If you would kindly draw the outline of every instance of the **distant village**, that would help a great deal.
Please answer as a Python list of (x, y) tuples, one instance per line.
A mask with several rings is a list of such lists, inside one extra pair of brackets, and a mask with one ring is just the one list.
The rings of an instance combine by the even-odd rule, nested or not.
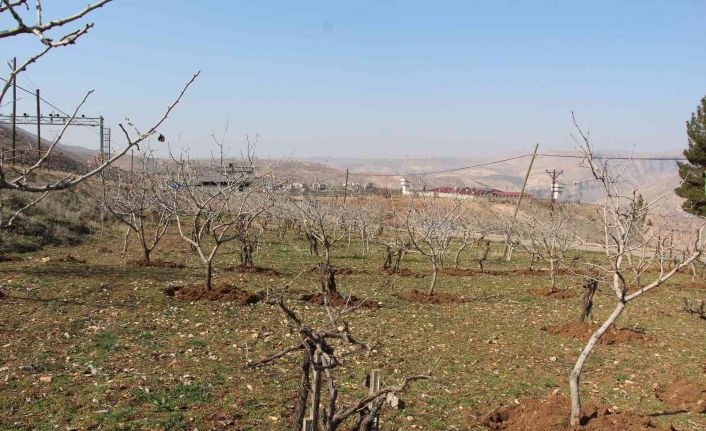
[[(368, 195), (384, 193), (388, 194), (411, 195), (430, 195), (449, 198), (455, 197), (466, 198), (507, 199), (516, 199), (521, 195), (525, 198), (534, 198), (535, 194), (530, 192), (504, 191), (489, 187), (429, 187), (425, 185), (415, 186), (403, 175), (399, 181), (400, 186), (398, 189), (380, 188), (372, 182), (331, 182), (331, 179), (325, 180), (315, 180), (311, 182), (299, 182), (295, 181), (288, 184), (289, 192), (293, 194), (324, 193), (348, 193), (352, 195)], [(225, 185), (232, 177), (247, 178), (243, 183), (246, 187), (256, 176), (256, 168), (229, 163), (224, 174), (213, 174), (202, 177), (200, 183), (204, 186), (210, 186)]]

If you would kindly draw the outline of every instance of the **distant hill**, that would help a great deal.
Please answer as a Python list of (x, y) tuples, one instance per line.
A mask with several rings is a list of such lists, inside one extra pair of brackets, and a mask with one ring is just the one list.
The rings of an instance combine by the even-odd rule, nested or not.
[[(351, 175), (351, 181), (372, 182), (379, 186), (399, 188), (399, 180), (406, 171), (411, 173), (446, 170), (516, 157), (521, 154), (503, 154), (492, 158), (468, 158), (432, 157), (401, 159), (309, 158), (305, 160), (326, 165), (343, 173), (348, 169), (354, 173), (364, 173), (364, 175)], [(581, 159), (576, 157), (579, 153), (574, 152), (551, 152), (558, 157), (538, 156), (528, 180), (528, 190), (537, 196), (549, 197), (550, 179), (545, 170), (564, 171), (558, 180), (563, 188), (563, 199), (593, 203), (602, 196), (597, 183), (591, 180), (590, 172), (580, 165)], [(499, 163), (465, 170), (422, 175), (408, 174), (408, 178), (416, 188), (448, 186), (490, 187), (502, 190), (514, 191), (520, 188), (529, 160), (528, 156)], [(681, 201), (672, 191), (679, 183), (677, 161), (665, 160), (631, 160), (622, 170), (623, 161), (612, 161), (615, 172), (622, 171), (621, 184), (626, 191), (636, 189), (649, 200), (664, 195), (667, 201), (665, 205), (673, 208), (680, 206)], [(682, 155), (677, 152), (632, 154), (636, 158), (677, 158)], [(605, 156), (624, 157), (629, 154), (614, 152)], [(391, 177), (380, 177), (373, 174), (396, 174)]]
[[(351, 172), (349, 182), (365, 183), (370, 182), (380, 187), (399, 189), (399, 181), (405, 172), (409, 172), (408, 179), (416, 188), (449, 186), (454, 187), (486, 187), (515, 192), (520, 189), (529, 157), (515, 158), (522, 154), (500, 154), (492, 158), (446, 157), (386, 158), (333, 158), (316, 157), (301, 159), (257, 159), (254, 164), (263, 170), (275, 170), (282, 177), (292, 181), (312, 183), (318, 181), (330, 184), (344, 184), (346, 168)], [(562, 199), (594, 203), (601, 197), (601, 191), (586, 168), (582, 167), (576, 151), (552, 152), (556, 157), (538, 155), (528, 181), (528, 190), (539, 197), (549, 197), (550, 181), (546, 171), (555, 169), (563, 172), (558, 181), (563, 188)], [(665, 195), (665, 207), (678, 208), (682, 201), (672, 191), (679, 183), (677, 162), (669, 160), (642, 160), (638, 158), (676, 158), (682, 156), (677, 152), (632, 154), (639, 159), (631, 160), (623, 170), (620, 165), (625, 162), (613, 161), (614, 168), (622, 170), (621, 180), (624, 191), (630, 191), (634, 188), (649, 200)], [(50, 158), (49, 165), (53, 168), (72, 171), (85, 169), (87, 161), (95, 161), (96, 152), (83, 148), (60, 144)], [(36, 160), (36, 135), (18, 128), (18, 148), (23, 149), (25, 160)], [(0, 147), (6, 150), (11, 146), (11, 131), (8, 125), (0, 125)], [(472, 166), (505, 159), (513, 159), (502, 162), (459, 171), (441, 172), (465, 166)], [(129, 154), (115, 164), (122, 169), (129, 169), (130, 159)], [(606, 156), (628, 156), (624, 153), (611, 152)], [(414, 173), (431, 171), (438, 172), (421, 176)], [(42, 146), (47, 149), (51, 142), (43, 140)]]
[[(50, 157), (47, 161), (47, 166), (56, 169), (68, 171), (80, 171), (85, 169), (87, 160), (94, 161), (97, 152), (80, 147), (58, 144)], [(36, 135), (18, 127), (16, 138), (16, 148), (18, 153), (17, 157), (28, 163), (32, 162), (37, 160), (37, 140)], [(12, 147), (12, 133), (11, 126), (0, 123), (0, 147), (4, 154), (8, 155)], [(48, 149), (52, 142), (42, 138), (42, 150)]]

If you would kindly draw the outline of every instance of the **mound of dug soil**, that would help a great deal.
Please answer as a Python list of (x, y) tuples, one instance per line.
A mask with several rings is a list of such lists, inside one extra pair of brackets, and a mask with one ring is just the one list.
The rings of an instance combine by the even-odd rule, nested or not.
[(83, 260), (75, 257), (70, 254), (68, 254), (56, 260), (57, 262), (68, 263), (73, 263), (82, 264), (86, 263), (86, 260)]
[[(375, 302), (360, 299), (353, 295), (350, 295), (350, 299), (338, 293), (329, 296), (328, 301), (330, 306), (342, 308), (346, 306), (351, 307), (356, 307), (358, 306), (362, 308), (375, 309), (379, 308), (379, 304)], [(323, 306), (325, 304), (324, 295), (320, 292), (315, 294), (306, 294), (301, 296), (300, 300), (307, 302), (314, 305), (319, 305)]]
[(706, 283), (691, 283), (685, 286), (688, 288), (691, 289), (706, 289)]
[(546, 275), (547, 273), (546, 271), (537, 269), (523, 268), (518, 268), (513, 271), (514, 274), (523, 275), (529, 275), (533, 276), (538, 275), (536, 276)]
[(565, 299), (572, 298), (576, 296), (575, 292), (564, 289), (558, 289), (553, 291), (549, 288), (539, 288), (531, 290), (531, 293), (537, 296), (541, 296), (546, 297), (558, 299)]
[[(543, 269), (531, 268), (533, 269), (525, 268), (518, 268), (512, 271), (512, 272), (519, 275), (538, 276), (550, 276), (550, 271), (547, 269)], [(566, 268), (560, 268), (555, 271), (557, 275), (568, 275), (572, 274), (572, 271)]]
[(6, 255), (2, 254), (1, 256), (0, 254), (0, 262), (20, 262), (24, 260), (24, 259), (18, 256), (10, 255)]
[(354, 273), (354, 271), (352, 268), (344, 267), (337, 267), (335, 271), (335, 274), (338, 275), (350, 275)]
[(658, 390), (656, 394), (657, 398), (674, 409), (686, 411), (692, 411), (698, 413), (706, 413), (706, 386), (681, 380), (674, 382), (667, 386)]
[(279, 272), (271, 268), (262, 267), (258, 266), (249, 267), (240, 265), (236, 266), (232, 266), (225, 269), (232, 271), (240, 273), (259, 274), (270, 276), (279, 276), (280, 274)]
[(415, 290), (404, 292), (397, 295), (397, 297), (406, 301), (424, 304), (431, 304), (435, 305), (448, 304), (459, 304), (467, 302), (465, 298), (446, 293), (437, 293), (430, 295), (419, 291), (415, 289)]
[(457, 269), (453, 268), (442, 268), (437, 271), (442, 274), (454, 276), (471, 276), (479, 274), (480, 272), (470, 268), (461, 268)]
[(143, 267), (166, 268), (185, 268), (184, 264), (172, 262), (164, 261), (160, 259), (153, 259), (149, 261), (139, 260), (131, 260), (126, 262), (126, 266), (131, 267)]
[[(544, 400), (528, 399), (519, 400), (519, 404), (514, 404), (491, 411), (484, 419), (483, 425), (491, 430), (526, 431), (563, 431), (572, 429), (569, 425), (570, 402), (567, 396), (560, 395), (553, 395)], [(627, 431), (649, 430), (654, 431), (672, 431), (673, 427), (660, 427), (653, 423), (650, 418), (631, 412), (614, 412), (607, 408), (593, 405), (588, 405), (583, 408), (581, 423), (575, 430), (598, 431), (616, 430)]]
[[(570, 337), (580, 341), (587, 341), (598, 328), (598, 325), (591, 325), (581, 322), (573, 322), (563, 325), (544, 327), (540, 328), (550, 334)], [(609, 345), (627, 342), (643, 342), (650, 340), (644, 333), (634, 329), (626, 328), (619, 328), (612, 326), (600, 339), (599, 344)]]
[(165, 294), (179, 300), (188, 301), (208, 300), (215, 301), (234, 302), (241, 305), (252, 304), (262, 301), (265, 297), (265, 293), (260, 291), (254, 294), (246, 292), (234, 286), (225, 283), (213, 286), (211, 290), (206, 290), (202, 285), (194, 286), (171, 286), (164, 289)]

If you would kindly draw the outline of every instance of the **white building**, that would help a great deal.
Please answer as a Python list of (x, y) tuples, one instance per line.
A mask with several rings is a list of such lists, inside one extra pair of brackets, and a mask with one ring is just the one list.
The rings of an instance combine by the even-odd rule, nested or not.
[(400, 181), (401, 186), (403, 195), (408, 195), (412, 194), (411, 184), (410, 183), (405, 176)]

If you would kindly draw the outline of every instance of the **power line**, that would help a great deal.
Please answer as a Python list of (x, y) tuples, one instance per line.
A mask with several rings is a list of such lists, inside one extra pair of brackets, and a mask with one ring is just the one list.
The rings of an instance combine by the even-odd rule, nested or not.
[[(39, 100), (43, 102), (66, 117), (72, 118), (72, 116), (57, 106), (38, 94), (38, 89), (34, 91), (29, 90), (19, 85), (14, 84), (21, 90), (33, 96), (37, 96)], [(103, 151), (104, 141), (105, 136), (107, 137), (108, 149), (109, 154), (111, 149), (114, 143), (110, 135), (109, 128), (107, 134), (108, 135), (103, 134), (103, 126), (101, 125), (101, 131), (95, 130), (92, 128), (88, 128), (91, 132), (100, 137), (101, 142), (99, 150)], [(24, 75), (19, 75), (29, 81), (32, 81)], [(1, 81), (8, 82), (8, 80), (4, 78), (0, 77)], [(101, 116), (101, 124), (103, 120)]]
[[(638, 160), (661, 161), (687, 161), (687, 159), (683, 157), (641, 157), (619, 156), (597, 156), (597, 158), (608, 160)], [(581, 159), (585, 159), (585, 157), (581, 155), (555, 154), (539, 153), (538, 156), (548, 157), (563, 158)]]
[(354, 172), (350, 172), (350, 175), (369, 177), (387, 177), (408, 176), (415, 177), (413, 176), (429, 175), (459, 171), (482, 167), (505, 162), (524, 158), (529, 156), (529, 154), (522, 155), (493, 161), (454, 168), (440, 170), (419, 172), (408, 172), (406, 175), (397, 173), (393, 174), (385, 173), (372, 173)]
[[(40, 97), (40, 100), (46, 104), (60, 113), (66, 116), (70, 116), (70, 115), (47, 100), (43, 97)], [(33, 96), (37, 95), (36, 94), (36, 90), (32, 91), (25, 88), (17, 84), (17, 88)], [(1, 80), (5, 82), (8, 82), (7, 79), (0, 77), (0, 81)]]

